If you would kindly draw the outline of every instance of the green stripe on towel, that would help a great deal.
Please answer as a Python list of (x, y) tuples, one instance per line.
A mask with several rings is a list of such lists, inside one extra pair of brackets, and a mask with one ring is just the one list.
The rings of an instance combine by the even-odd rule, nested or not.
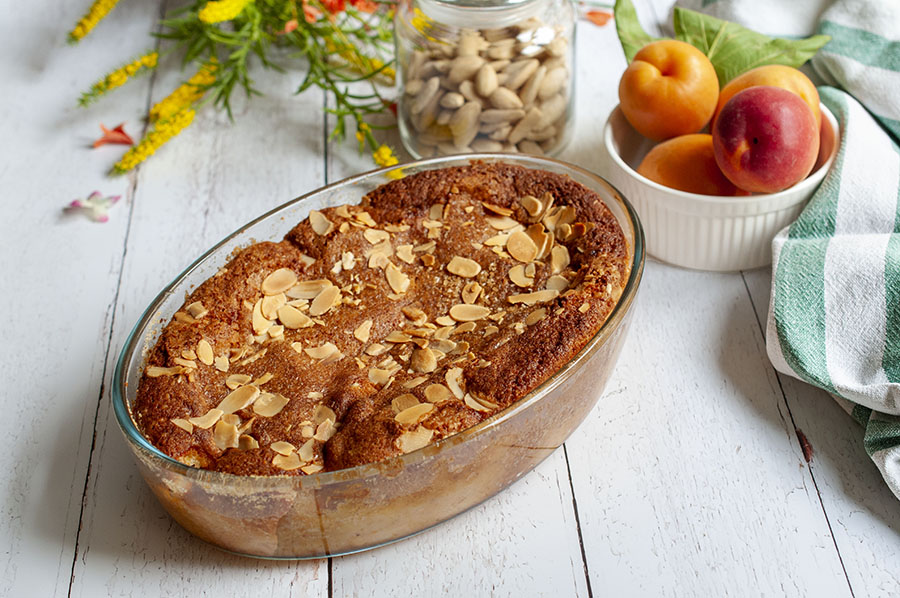
[(900, 72), (900, 42), (890, 40), (869, 31), (848, 27), (825, 19), (819, 26), (819, 33), (832, 36), (832, 40), (824, 47), (823, 51), (832, 53), (847, 57), (866, 65)]

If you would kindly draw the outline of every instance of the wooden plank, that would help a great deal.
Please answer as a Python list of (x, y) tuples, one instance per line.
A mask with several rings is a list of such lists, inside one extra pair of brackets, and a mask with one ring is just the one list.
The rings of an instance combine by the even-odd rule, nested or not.
[(100, 135), (99, 122), (112, 126), (128, 120), (128, 131), (136, 132), (140, 107), (150, 80), (136, 81), (118, 91), (122, 104), (112, 111), (108, 102), (83, 111), (76, 104), (81, 92), (121, 60), (107, 51), (113, 45), (127, 58), (146, 47), (138, 36), (153, 20), (157, 2), (127, 3), (102, 26), (102, 43), (90, 38), (73, 47), (66, 44), (66, 34), (81, 16), (86, 4), (34, 1), (6, 10), (10, 16), (0, 20), (0, 73), (4, 92), (0, 98), (0, 137), (5, 141), (0, 176), (5, 215), (0, 224), (3, 243), (0, 260), (5, 280), (0, 300), (5, 315), (0, 353), (7, 389), (3, 394), (6, 407), (0, 430), (8, 445), (0, 456), (4, 480), (0, 501), (0, 575), (4, 593), (13, 596), (47, 596), (64, 594), (68, 589), (96, 409), (122, 256), (130, 198), (123, 198), (107, 224), (96, 224), (81, 216), (63, 216), (62, 207), (97, 188), (108, 195), (127, 194), (128, 180), (109, 180), (104, 176), (108, 161), (122, 146), (90, 150), (90, 143)]
[(582, 559), (579, 546), (564, 455), (561, 449), (509, 488), (475, 508), (418, 536), (372, 551), (333, 559), (333, 587), (335, 596), (406, 596), (420, 594), (431, 596), (473, 595), (520, 596), (588, 596)]
[[(301, 72), (259, 73), (256, 84), (269, 95), (255, 98), (250, 108), (237, 101), (235, 123), (231, 126), (224, 115), (208, 111), (201, 112), (194, 124), (157, 153), (139, 173), (119, 301), (116, 310), (108, 370), (112, 370), (114, 360), (138, 316), (156, 293), (204, 250), (247, 221), (304, 192), (320, 186), (324, 182), (321, 94), (312, 93), (297, 97), (292, 95)], [(77, 596), (116, 595), (185, 595), (203, 592), (213, 595), (240, 595), (261, 592), (272, 595), (313, 596), (327, 593), (328, 574), (325, 561), (286, 563), (254, 561), (225, 554), (185, 533), (165, 514), (139, 476), (116, 423), (108, 398), (104, 393), (97, 430), (97, 445), (92, 457), (84, 517), (72, 594)], [(154, 99), (160, 99), (178, 82), (170, 76), (154, 87)]]
[[(866, 453), (862, 445), (863, 430), (826, 392), (785, 375), (777, 374), (795, 427), (803, 432), (812, 448), (812, 459), (807, 465), (814, 480), (849, 581), (856, 596), (895, 596), (900, 585), (900, 573), (894, 563), (900, 562), (900, 511), (897, 507), (897, 500), (885, 484), (878, 470)], [(764, 331), (769, 300), (771, 269), (766, 268), (743, 273), (755, 307), (760, 329)]]
[(633, 327), (608, 391), (581, 434), (567, 444), (593, 591), (611, 594), (724, 596), (733, 594), (843, 596), (851, 595), (817, 496), (794, 435), (776, 379), (765, 357), (763, 341), (740, 275), (694, 272), (649, 262)]

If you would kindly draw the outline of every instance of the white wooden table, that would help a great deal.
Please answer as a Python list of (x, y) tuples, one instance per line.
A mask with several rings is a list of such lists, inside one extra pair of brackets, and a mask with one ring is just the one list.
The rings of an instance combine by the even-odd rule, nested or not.
[[(861, 445), (861, 431), (826, 394), (774, 372), (765, 355), (763, 329), (770, 273), (767, 269), (733, 274), (696, 273), (648, 261), (632, 330), (612, 379), (595, 410), (559, 451), (515, 485), (475, 509), (412, 539), (358, 555), (304, 562), (269, 562), (240, 558), (219, 551), (187, 534), (165, 514), (138, 475), (111, 411), (109, 393), (112, 368), (126, 336), (155, 293), (204, 250), (246, 221), (304, 192), (372, 166), (351, 144), (330, 145), (321, 91), (292, 95), (301, 75), (258, 74), (259, 85), (269, 94), (238, 110), (235, 125), (209, 111), (132, 176), (109, 179), (104, 174), (122, 151), (121, 145), (87, 150), (100, 129), (124, 121), (136, 133), (147, 107), (175, 85), (177, 77), (159, 76), (135, 81), (85, 111), (74, 106), (79, 93), (99, 75), (151, 45), (147, 32), (160, 11), (159, 2), (125, 1), (78, 47), (66, 47), (63, 36), (89, 2), (3, 2), (8, 18), (0, 20), (0, 110), (2, 225), (3, 398), (0, 512), (0, 593), (10, 596), (198, 595), (329, 596), (491, 595), (504, 596), (883, 596), (900, 595), (900, 504), (885, 487)], [(602, 28), (581, 22), (578, 37), (577, 137), (562, 157), (603, 174), (599, 137), (625, 63), (611, 23)], [(124, 195), (106, 225), (61, 215), (62, 205), (95, 189)], [(666, 20), (667, 3), (638, 2), (639, 13), (647, 26)], [(815, 451), (807, 464), (797, 438), (800, 429)]]

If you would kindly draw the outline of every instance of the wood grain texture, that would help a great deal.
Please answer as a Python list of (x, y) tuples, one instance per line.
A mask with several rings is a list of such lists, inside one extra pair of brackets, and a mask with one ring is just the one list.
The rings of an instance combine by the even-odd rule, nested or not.
[[(863, 430), (826, 392), (786, 375), (776, 373), (785, 397), (794, 426), (803, 432), (812, 448), (812, 458), (808, 465), (850, 584), (856, 596), (896, 596), (900, 588), (900, 571), (894, 564), (900, 561), (900, 508), (876, 467), (863, 448)], [(760, 330), (764, 332), (770, 292), (771, 268), (763, 268), (742, 274), (755, 307)]]

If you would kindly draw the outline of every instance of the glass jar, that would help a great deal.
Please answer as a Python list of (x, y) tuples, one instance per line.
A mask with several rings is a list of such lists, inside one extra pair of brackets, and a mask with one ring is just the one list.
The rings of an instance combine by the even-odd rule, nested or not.
[(573, 123), (575, 10), (571, 0), (399, 0), (396, 13), (395, 30), (400, 98), (398, 102), (398, 121), (404, 147), (416, 158), (471, 152), (515, 152), (556, 155), (569, 139)]

